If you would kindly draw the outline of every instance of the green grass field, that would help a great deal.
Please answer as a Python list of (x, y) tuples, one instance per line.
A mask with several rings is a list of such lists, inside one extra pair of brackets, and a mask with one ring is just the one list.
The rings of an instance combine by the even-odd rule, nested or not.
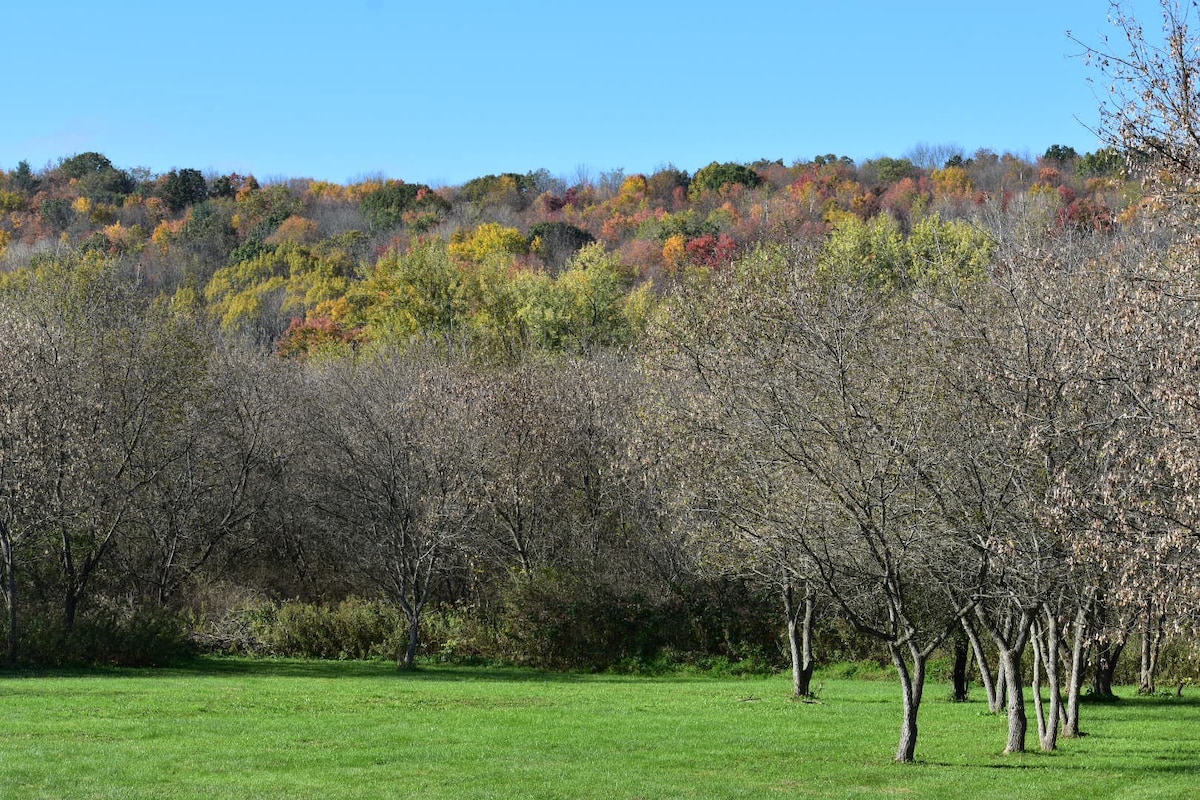
[(33, 676), (0, 675), (0, 798), (603, 798), (768, 798), (935, 797), (1175, 798), (1200, 797), (1200, 698), (1135, 699), (1084, 708), (1085, 739), (1064, 742), (1058, 753), (1001, 756), (1006, 725), (980, 702), (950, 704), (946, 687), (931, 684), (926, 693), (916, 765), (891, 763), (899, 720), (899, 690), (887, 681), (825, 680), (818, 705), (790, 701), (787, 678), (710, 678), (549, 675), (521, 670), (431, 667), (405, 675), (386, 664), (210, 659), (185, 669), (92, 671)]

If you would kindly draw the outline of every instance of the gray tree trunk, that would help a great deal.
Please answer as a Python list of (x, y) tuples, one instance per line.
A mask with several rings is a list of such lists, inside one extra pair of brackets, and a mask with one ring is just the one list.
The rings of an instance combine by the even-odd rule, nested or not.
[[(1048, 752), (1056, 749), (1058, 736), (1063, 715), (1058, 665), (1059, 636), (1057, 620), (1047, 608), (1044, 623), (1035, 625), (1032, 638), (1033, 662), (1031, 687), (1041, 749)], [(1047, 702), (1043, 702), (1041, 691), (1041, 672), (1044, 667), (1048, 692)]]
[(800, 698), (811, 697), (811, 680), (815, 664), (812, 649), (812, 626), (815, 613), (815, 592), (808, 583), (804, 581), (804, 597), (802, 605), (797, 603), (793, 583), (789, 579), (785, 584), (783, 595), (792, 667), (793, 687), (793, 696)]
[(974, 654), (979, 670), (981, 682), (986, 695), (990, 713), (999, 713), (1003, 706), (1004, 699), (1003, 684), (997, 685), (997, 681), (1003, 677), (1002, 671), (998, 676), (994, 677), (978, 634), (970, 620), (965, 617), (962, 620), (962, 625)]
[(5, 539), (3, 550), (5, 585), (5, 595), (7, 602), (8, 629), (7, 634), (7, 661), (10, 666), (16, 666), (19, 654), (18, 649), (18, 605), (16, 563), (13, 551), (13, 545)]
[(402, 669), (413, 669), (417, 653), (419, 646), (419, 619), (415, 617), (410, 617), (409, 621), (408, 640), (398, 660), (398, 667)]
[(923, 655), (913, 644), (908, 646), (912, 664), (908, 664), (899, 645), (889, 643), (889, 649), (899, 676), (902, 689), (903, 707), (903, 717), (896, 757), (896, 761), (902, 763), (910, 763), (915, 760), (915, 751), (918, 734), (918, 714), (922, 697), (927, 656)]
[(1026, 646), (1036, 610), (1031, 608), (1020, 608), (1015, 619), (1011, 616), (1002, 628), (989, 619), (983, 610), (977, 607), (977, 614), (980, 620), (988, 629), (997, 645), (1000, 674), (1003, 683), (1008, 713), (1008, 738), (1004, 753), (1015, 753), (1024, 752), (1026, 748), (1027, 718), (1024, 706), (1023, 683), (1021, 676), (1021, 659)]
[(1158, 660), (1165, 631), (1165, 614), (1157, 613), (1152, 601), (1147, 601), (1142, 623), (1140, 657), (1139, 682), (1138, 694), (1153, 695), (1156, 691), (1156, 676)]
[(1067, 738), (1077, 738), (1082, 735), (1079, 728), (1080, 697), (1087, 652), (1085, 644), (1088, 628), (1087, 624), (1090, 601), (1081, 605), (1077, 611), (1072, 632), (1073, 637), (1066, 709), (1062, 737)]
[(1008, 713), (1008, 737), (1004, 753), (1016, 753), (1025, 752), (1026, 746), (1027, 720), (1024, 704), (1023, 691), (1023, 682), (1021, 678), (1021, 658), (1024, 647), (1019, 648), (1002, 648), (999, 653), (1000, 666), (1003, 671), (1006, 691), (1006, 701)]

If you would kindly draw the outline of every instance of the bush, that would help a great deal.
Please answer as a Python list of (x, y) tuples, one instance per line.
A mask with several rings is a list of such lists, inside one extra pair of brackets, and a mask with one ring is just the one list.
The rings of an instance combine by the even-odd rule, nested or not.
[(352, 597), (333, 604), (319, 604), (296, 602), (251, 604), (232, 610), (193, 635), (195, 640), (204, 651), (257, 656), (278, 656), (325, 659), (351, 659), (394, 658), (400, 646), (406, 625), (399, 611), (381, 602)]
[(278, 608), (272, 626), (263, 632), (262, 638), (273, 655), (334, 659), (366, 659), (376, 657), (393, 658), (399, 646), (398, 632), (405, 624), (396, 610), (376, 601), (349, 598), (333, 605), (317, 605), (305, 603), (285, 603)]
[(93, 665), (139, 667), (168, 665), (195, 654), (195, 649), (188, 637), (186, 624), (178, 614), (168, 609), (132, 607), (117, 603), (107, 603), (78, 618), (74, 631), (67, 632), (57, 609), (28, 609), (22, 619), (18, 644), (20, 662), (42, 666)]
[(455, 605), (429, 612), (423, 617), (421, 636), (425, 656), (447, 663), (474, 665), (505, 661), (501, 654), (498, 631), (484, 620), (476, 609), (462, 605)]
[(600, 581), (553, 570), (543, 570), (533, 574), (518, 576), (504, 593), (498, 635), (499, 656), (506, 661), (551, 669), (668, 671), (682, 667), (733, 674), (772, 672), (782, 663), (777, 641), (779, 625), (761, 612), (770, 606), (744, 584), (721, 581), (694, 585), (678, 596), (655, 601), (638, 594), (622, 595)]
[(577, 576), (548, 569), (515, 578), (504, 597), (499, 642), (504, 656), (515, 663), (549, 669), (604, 669), (626, 658), (651, 655), (639, 646), (638, 633), (646, 631), (632, 617), (635, 610), (627, 607), (605, 587), (589, 583)]

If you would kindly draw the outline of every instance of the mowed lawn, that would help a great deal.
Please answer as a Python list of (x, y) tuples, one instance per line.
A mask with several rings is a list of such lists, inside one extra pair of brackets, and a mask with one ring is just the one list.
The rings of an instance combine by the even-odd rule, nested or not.
[(1135, 698), (1084, 708), (1084, 739), (1064, 742), (1058, 753), (1002, 756), (1006, 721), (979, 702), (950, 704), (945, 685), (927, 687), (916, 765), (892, 764), (900, 711), (898, 687), (888, 682), (824, 680), (816, 705), (790, 701), (786, 677), (736, 679), (557, 675), (506, 669), (429, 667), (404, 675), (388, 664), (210, 659), (187, 669), (74, 672), (42, 676), (0, 675), (0, 798), (497, 798), (732, 798), (973, 797), (1200, 798), (1200, 698)]

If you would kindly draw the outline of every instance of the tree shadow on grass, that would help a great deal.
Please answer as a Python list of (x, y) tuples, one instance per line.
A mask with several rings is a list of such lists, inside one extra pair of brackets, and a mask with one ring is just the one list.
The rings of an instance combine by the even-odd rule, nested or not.
[(584, 677), (578, 674), (548, 672), (518, 667), (429, 665), (405, 670), (387, 661), (350, 661), (204, 656), (161, 667), (133, 668), (107, 667), (71, 667), (12, 669), (0, 669), (0, 680), (27, 678), (155, 678), (215, 678), (235, 676), (253, 678), (361, 679), (391, 679), (415, 682), (449, 681), (558, 682), (578, 680)]
[(278, 678), (282, 677), (340, 679), (368, 678), (377, 679), (392, 679), (417, 682), (442, 681), (560, 682), (578, 679), (577, 675), (545, 672), (519, 667), (425, 665), (410, 669), (400, 669), (393, 663), (385, 661), (330, 661), (296, 659), (232, 658), (202, 658), (169, 668), (167, 672), (199, 677), (210, 676), (241, 675), (251, 677)]
[[(182, 677), (199, 679), (227, 677), (264, 678), (353, 679), (394, 680), (413, 683), (440, 682), (569, 683), (574, 682), (633, 684), (641, 682), (670, 683), (713, 682), (721, 677), (691, 674), (633, 675), (603, 673), (557, 672), (514, 666), (424, 664), (412, 669), (400, 669), (391, 661), (351, 661), (225, 656), (201, 656), (162, 667), (129, 668), (109, 667), (72, 667), (11, 670), (0, 669), (0, 679), (57, 677), (138, 678), (163, 678)], [(745, 678), (752, 685), (761, 676)]]

